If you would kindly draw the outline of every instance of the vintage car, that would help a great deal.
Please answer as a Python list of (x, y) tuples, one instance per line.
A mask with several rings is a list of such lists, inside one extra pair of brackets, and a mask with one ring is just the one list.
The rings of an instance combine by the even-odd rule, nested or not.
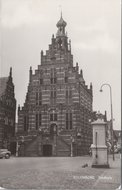
[(0, 149), (0, 158), (2, 158), (9, 159), (11, 155), (11, 152), (9, 150), (5, 149)]

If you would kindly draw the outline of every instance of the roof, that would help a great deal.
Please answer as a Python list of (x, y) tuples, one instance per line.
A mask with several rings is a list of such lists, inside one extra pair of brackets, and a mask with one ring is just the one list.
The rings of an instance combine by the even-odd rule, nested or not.
[(8, 80), (8, 77), (3, 77), (1, 78), (0, 79), (0, 97), (4, 94), (7, 84)]
[(57, 27), (64, 26), (64, 27), (68, 24), (63, 20), (62, 15), (61, 13), (61, 17), (57, 24)]
[(107, 123), (103, 120), (105, 119), (100, 118), (96, 118), (98, 119), (94, 121), (90, 124), (95, 125), (103, 125)]

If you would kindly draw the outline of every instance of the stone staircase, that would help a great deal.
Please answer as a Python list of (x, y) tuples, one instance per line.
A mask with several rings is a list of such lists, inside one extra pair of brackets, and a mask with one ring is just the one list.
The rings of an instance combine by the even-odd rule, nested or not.
[(24, 156), (32, 156), (33, 157), (38, 156), (38, 137), (32, 137), (32, 139), (31, 139), (25, 143), (24, 152)]
[[(28, 135), (30, 136), (25, 136), (27, 137), (23, 139), (25, 140), (24, 142), (21, 146), (20, 153), (19, 151), (19, 156), (43, 156), (39, 149), (40, 145), (39, 147), (40, 136), (34, 135), (36, 136), (32, 135)], [(73, 134), (69, 134), (69, 132), (62, 131), (59, 135), (56, 136), (56, 155), (59, 156), (71, 156), (71, 135)], [(72, 144), (73, 146), (73, 154), (75, 157), (76, 153), (74, 151), (76, 149), (75, 144), (74, 142)], [(54, 143), (52, 139), (50, 139), (49, 141), (49, 145), (51, 143), (54, 147), (55, 145), (55, 140)]]
[(64, 140), (64, 136), (58, 136), (57, 141), (57, 156), (70, 156), (71, 152), (71, 146), (68, 139), (67, 138), (67, 142), (65, 138)]

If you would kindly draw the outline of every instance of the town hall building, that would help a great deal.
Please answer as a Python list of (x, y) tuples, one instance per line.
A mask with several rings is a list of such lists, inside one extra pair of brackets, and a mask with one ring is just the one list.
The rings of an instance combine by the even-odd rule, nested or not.
[(16, 135), (18, 140), (18, 152), (19, 156), (78, 156), (88, 154), (90, 146), (92, 142), (92, 128), (90, 124), (90, 120), (92, 116), (92, 103), (93, 99), (92, 88), (92, 83), (88, 87), (85, 83), (83, 75), (83, 71), (79, 69), (78, 62), (75, 67), (73, 64), (73, 56), (71, 52), (71, 40), (68, 40), (67, 33), (65, 32), (65, 28), (67, 24), (63, 19), (61, 14), (61, 17), (57, 24), (57, 31), (56, 36), (52, 35), (51, 43), (48, 49), (45, 54), (42, 50), (41, 53), (41, 62), (35, 72), (32, 71), (32, 67), (30, 67), (29, 74), (29, 82), (25, 102), (23, 106), (18, 108), (18, 124), (17, 131)]

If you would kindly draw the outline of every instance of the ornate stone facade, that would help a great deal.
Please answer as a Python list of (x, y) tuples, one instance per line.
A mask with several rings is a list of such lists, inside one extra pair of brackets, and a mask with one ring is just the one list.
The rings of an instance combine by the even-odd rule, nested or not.
[(18, 132), (17, 130), (18, 141), (20, 145), (19, 151), (19, 155), (26, 156), (73, 156), (87, 154), (90, 146), (92, 142), (92, 129), (90, 125), (89, 120), (92, 115), (92, 102), (93, 98), (92, 93), (92, 84), (90, 84), (90, 88), (86, 85), (83, 76), (82, 70), (79, 71), (79, 67), (77, 62), (75, 68), (73, 65), (73, 56), (71, 52), (71, 41), (69, 40), (65, 31), (66, 23), (63, 19), (61, 14), (61, 17), (57, 24), (57, 28), (58, 28), (56, 36), (52, 35), (51, 43), (45, 55), (41, 50), (41, 64), (39, 65), (37, 71), (36, 69), (34, 74), (30, 66), (29, 77), (29, 81), (28, 90), (26, 95), (26, 99), (23, 107), (18, 106)]
[(12, 79), (12, 68), (10, 68), (10, 72), (9, 77), (4, 77), (0, 78), (0, 148), (8, 148), (13, 153), (15, 153), (15, 143), (10, 141), (14, 137), (15, 133), (15, 120), (16, 106), (16, 102), (14, 92), (14, 85)]

